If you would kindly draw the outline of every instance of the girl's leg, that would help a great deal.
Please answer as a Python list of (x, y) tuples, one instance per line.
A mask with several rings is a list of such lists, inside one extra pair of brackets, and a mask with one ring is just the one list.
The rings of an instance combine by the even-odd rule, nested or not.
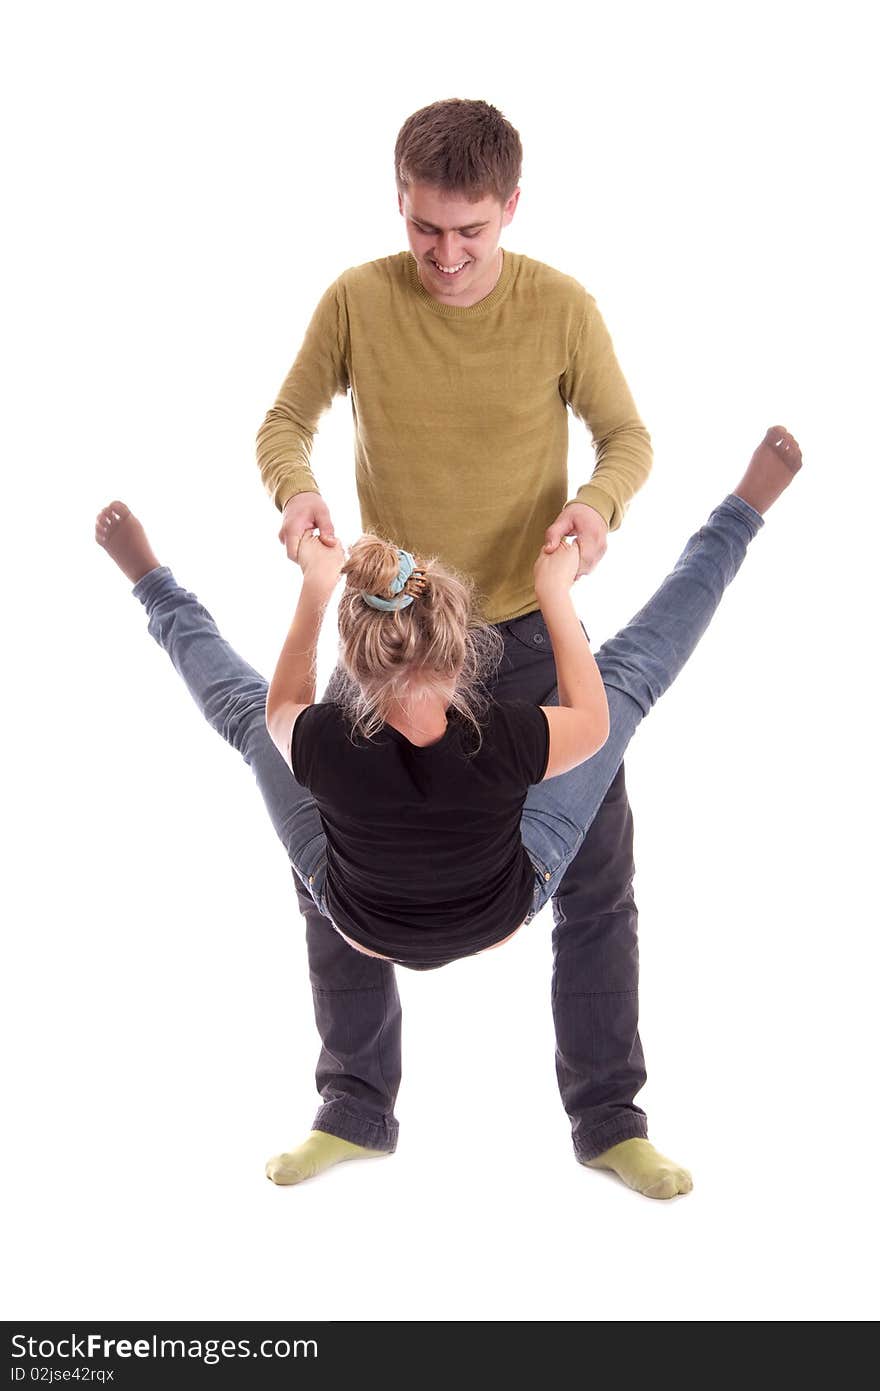
[(181, 587), (167, 567), (152, 569), (135, 584), (133, 593), (147, 609), (149, 634), (163, 647), (206, 720), (245, 760), (253, 772), (271, 821), (297, 875), (314, 893), (321, 887), (325, 862), (325, 842), (317, 810), (310, 793), (297, 782), (268, 735), (265, 720), (267, 684), (263, 677), (245, 662), (221, 636), (211, 616), (194, 595)]
[(297, 783), (269, 737), (265, 725), (266, 682), (220, 635), (212, 618), (193, 595), (179, 586), (168, 568), (160, 565), (141, 524), (125, 504), (117, 501), (102, 510), (96, 521), (95, 538), (135, 587), (133, 592), (147, 610), (150, 634), (165, 649), (204, 717), (223, 738), (239, 751), (253, 770), (277, 834), (298, 874), (306, 882), (323, 855), (323, 845), (312, 844), (321, 836), (320, 822), (311, 795)]
[(761, 515), (740, 497), (731, 494), (713, 511), (704, 527), (690, 539), (675, 567), (643, 609), (616, 636), (604, 644), (595, 657), (606, 688), (610, 714), (610, 735), (604, 747), (592, 758), (566, 774), (531, 788), (522, 817), (523, 839), (543, 883), (536, 897), (536, 912), (553, 893), (582, 840), (615, 775), (637, 726), (673, 681), (694, 650), (744, 558), (749, 543), (763, 524)]
[(606, 689), (610, 714), (610, 735), (604, 747), (595, 756), (567, 774), (532, 787), (525, 804), (522, 821), (523, 842), (535, 862), (538, 881), (535, 912), (553, 895), (566, 867), (577, 850), (614, 777), (636, 727), (682, 669), (716, 611), (725, 589), (739, 569), (749, 544), (763, 524), (763, 514), (778, 500), (802, 465), (801, 452), (796, 440), (783, 427), (771, 427), (754, 453), (739, 486), (711, 514), (705, 526), (690, 539), (674, 569), (647, 604), (624, 629), (602, 646), (596, 658)]

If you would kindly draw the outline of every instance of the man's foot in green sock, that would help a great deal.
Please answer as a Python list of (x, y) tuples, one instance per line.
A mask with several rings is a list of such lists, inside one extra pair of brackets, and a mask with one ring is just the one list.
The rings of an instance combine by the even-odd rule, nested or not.
[(293, 1185), (316, 1176), (325, 1170), (345, 1160), (379, 1157), (388, 1153), (359, 1146), (331, 1134), (319, 1131), (312, 1131), (304, 1143), (292, 1150), (276, 1156), (268, 1161), (265, 1172), (268, 1178), (278, 1185)]
[(616, 1144), (592, 1160), (583, 1162), (586, 1167), (611, 1170), (629, 1187), (649, 1198), (665, 1199), (689, 1192), (693, 1186), (691, 1175), (682, 1167), (658, 1152), (647, 1139), (635, 1137)]

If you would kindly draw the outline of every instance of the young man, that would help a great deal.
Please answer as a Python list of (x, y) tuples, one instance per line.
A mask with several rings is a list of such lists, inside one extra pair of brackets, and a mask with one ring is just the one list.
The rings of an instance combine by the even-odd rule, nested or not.
[[(574, 535), (580, 552), (579, 575), (592, 571), (651, 466), (651, 449), (595, 301), (575, 280), (498, 244), (517, 207), (522, 154), (518, 134), (496, 109), (480, 101), (450, 100), (418, 110), (402, 127), (395, 148), (396, 188), (411, 250), (348, 270), (325, 292), (310, 324), (302, 348), (258, 435), (258, 460), (264, 484), (283, 514), (280, 536), (292, 557), (301, 536), (315, 529), (332, 545), (333, 524), (308, 463), (317, 421), (336, 395), (350, 392), (355, 430), (355, 475), (364, 530), (389, 536), (412, 553), (433, 555), (474, 578), (486, 620), (498, 626), (506, 652), (493, 689), (498, 698), (546, 702), (556, 682), (552, 650), (534, 592), (532, 569), (537, 550)], [(612, 1170), (637, 1191), (660, 1198), (688, 1191), (691, 1177), (648, 1143), (645, 1113), (633, 1102), (646, 1077), (638, 1031), (637, 915), (633, 895), (632, 823), (621, 769), (581, 849), (555, 894), (553, 1003), (559, 1084), (580, 1163)], [(352, 952), (302, 891), (316, 1019), (323, 1045), (316, 1078), (323, 1102), (306, 1143), (270, 1162), (267, 1172), (278, 1183), (295, 1183), (342, 1159), (394, 1151), (397, 1135), (394, 1105), (400, 1079), (400, 1007), (392, 965)], [(567, 406), (590, 428), (597, 460), (591, 477), (567, 503)]]

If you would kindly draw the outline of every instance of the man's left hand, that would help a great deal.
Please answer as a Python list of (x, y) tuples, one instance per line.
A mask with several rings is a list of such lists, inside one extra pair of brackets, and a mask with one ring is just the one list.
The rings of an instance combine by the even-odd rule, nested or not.
[(583, 503), (571, 503), (565, 507), (545, 533), (544, 550), (549, 553), (554, 552), (565, 537), (574, 536), (581, 558), (575, 579), (593, 572), (607, 549), (608, 524), (595, 509)]

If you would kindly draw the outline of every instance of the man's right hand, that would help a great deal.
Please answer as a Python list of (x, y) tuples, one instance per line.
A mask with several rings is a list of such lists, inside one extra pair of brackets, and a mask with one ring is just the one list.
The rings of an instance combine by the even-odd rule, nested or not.
[(331, 547), (336, 546), (336, 537), (328, 507), (318, 492), (302, 492), (289, 499), (283, 508), (279, 539), (285, 545), (288, 557), (295, 561), (301, 537), (317, 529), (324, 544)]

